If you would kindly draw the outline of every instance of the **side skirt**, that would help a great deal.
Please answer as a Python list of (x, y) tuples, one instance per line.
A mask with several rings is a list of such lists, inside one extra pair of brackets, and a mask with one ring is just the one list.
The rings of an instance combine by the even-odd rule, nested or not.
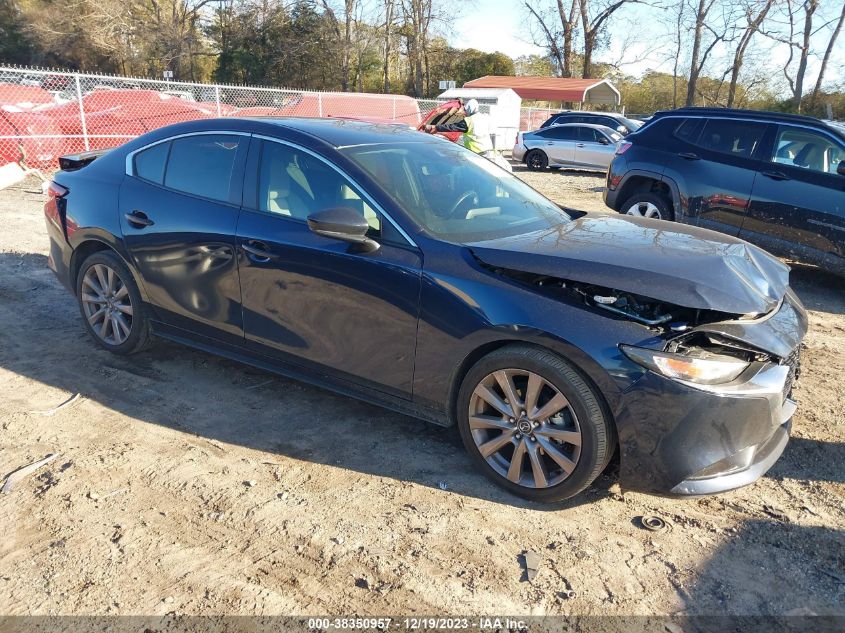
[(454, 423), (449, 420), (445, 412), (417, 405), (412, 402), (373, 390), (367, 390), (347, 381), (340, 380), (327, 375), (311, 372), (299, 366), (272, 359), (240, 348), (236, 346), (192, 333), (160, 322), (152, 321), (151, 325), (153, 334), (162, 338), (248, 365), (342, 395), (442, 426), (450, 426)]

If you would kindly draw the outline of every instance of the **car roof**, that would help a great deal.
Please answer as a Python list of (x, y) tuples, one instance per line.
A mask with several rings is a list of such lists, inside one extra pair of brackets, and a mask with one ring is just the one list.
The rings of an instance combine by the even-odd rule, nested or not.
[(609, 112), (583, 111), (576, 111), (571, 110), (567, 111), (563, 111), (550, 115), (553, 117), (562, 115), (597, 116), (605, 116), (617, 118), (621, 118), (625, 116), (619, 113)]
[(613, 129), (605, 125), (588, 123), (563, 123), (561, 124), (553, 124), (537, 130), (533, 130), (531, 133), (543, 131), (555, 128), (570, 127), (583, 127), (605, 131), (615, 132)]
[(271, 117), (249, 117), (247, 119), (275, 125), (282, 128), (298, 131), (317, 138), (337, 148), (359, 145), (418, 142), (442, 142), (439, 138), (419, 132), (407, 126), (390, 123), (376, 123), (344, 118)]
[(653, 116), (652, 121), (669, 116), (717, 117), (722, 118), (733, 118), (747, 120), (755, 119), (765, 121), (808, 125), (829, 130), (845, 140), (845, 128), (830, 121), (826, 121), (811, 116), (760, 110), (722, 108), (704, 107), (685, 107), (674, 110), (657, 111)]

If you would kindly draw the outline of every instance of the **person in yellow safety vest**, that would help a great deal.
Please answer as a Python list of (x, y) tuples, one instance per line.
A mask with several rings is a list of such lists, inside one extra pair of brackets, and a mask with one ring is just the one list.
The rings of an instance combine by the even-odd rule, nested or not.
[(463, 106), (465, 117), (455, 123), (436, 125), (425, 125), (425, 131), (429, 133), (442, 132), (463, 132), (462, 139), (464, 147), (485, 157), (492, 158), (493, 148), (490, 132), (489, 116), (479, 112), (479, 105), (476, 99), (470, 99)]

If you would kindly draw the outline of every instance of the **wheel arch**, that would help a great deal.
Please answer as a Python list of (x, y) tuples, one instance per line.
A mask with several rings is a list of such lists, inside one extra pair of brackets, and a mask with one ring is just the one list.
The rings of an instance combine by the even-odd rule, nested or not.
[(526, 149), (525, 153), (523, 157), (523, 163), (528, 165), (528, 159), (531, 154), (535, 152), (544, 156), (547, 167), (551, 162), (547, 153), (541, 147), (535, 147), (531, 148), (526, 145)]
[(614, 210), (620, 211), (628, 199), (636, 193), (656, 193), (663, 196), (671, 204), (672, 210), (676, 217), (685, 214), (679, 187), (676, 182), (672, 179), (654, 172), (638, 170), (632, 170), (627, 173), (617, 189)]
[(75, 295), (78, 275), (82, 264), (88, 257), (98, 252), (107, 251), (117, 255), (133, 276), (140, 293), (143, 300), (147, 302), (147, 296), (144, 287), (132, 265), (120, 250), (105, 240), (98, 236), (89, 236), (78, 243), (72, 252), (69, 269), (70, 279), (74, 293)]
[(613, 440), (618, 446), (618, 430), (613, 405), (617, 400), (614, 394), (616, 390), (611, 380), (597, 379), (600, 374), (593, 375), (601, 369), (596, 365), (591, 373), (581, 365), (594, 364), (582, 351), (575, 360), (572, 351), (578, 349), (563, 341), (512, 339), (489, 341), (472, 349), (453, 370), (449, 391), (447, 415), (449, 427), (457, 423), (457, 400), (462, 383), (471, 368), (481, 359), (491, 353), (507, 347), (528, 347), (550, 352), (560, 357), (571, 366), (593, 391), (600, 406), (609, 421), (614, 434)]

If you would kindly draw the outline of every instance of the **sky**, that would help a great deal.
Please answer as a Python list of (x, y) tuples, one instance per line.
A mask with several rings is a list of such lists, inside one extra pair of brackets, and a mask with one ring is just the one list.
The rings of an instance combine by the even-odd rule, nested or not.
[[(533, 43), (529, 15), (521, 0), (465, 0), (458, 5), (461, 16), (455, 22), (448, 38), (453, 47), (474, 48), (488, 52), (500, 51), (512, 57), (534, 54), (543, 54), (544, 50)], [(597, 61), (622, 62), (621, 71), (638, 77), (650, 69), (672, 72), (672, 61), (667, 59), (665, 36), (660, 20), (656, 20), (653, 7), (633, 4), (620, 10), (611, 24), (610, 47), (599, 52)], [(775, 69), (783, 68), (789, 52), (767, 39), (758, 37), (754, 44), (765, 63)], [(826, 76), (829, 82), (840, 83), (845, 81), (845, 35), (843, 32), (836, 51), (829, 64)], [(811, 57), (808, 70), (807, 89), (812, 88), (819, 60)], [(830, 18), (836, 13), (836, 0), (821, 0)], [(816, 48), (823, 49), (828, 31), (819, 36)], [(533, 6), (551, 5), (551, 0), (531, 0)], [(714, 55), (727, 55), (729, 51), (716, 49)], [(721, 74), (725, 64), (714, 64)], [(782, 75), (778, 73), (776, 81), (782, 81)]]

